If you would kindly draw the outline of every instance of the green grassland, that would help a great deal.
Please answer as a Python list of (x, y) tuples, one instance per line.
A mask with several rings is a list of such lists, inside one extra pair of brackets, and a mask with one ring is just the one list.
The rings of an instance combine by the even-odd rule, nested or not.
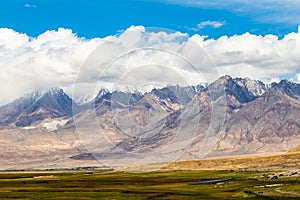
[[(300, 199), (300, 182), (298, 174), (293, 174), (289, 176), (279, 175), (273, 172), (241, 171), (211, 171), (168, 171), (141, 173), (131, 173), (107, 171), (93, 171), (37, 172), (6, 172), (0, 173), (0, 199), (136, 199), (221, 199)], [(229, 182), (215, 184), (203, 185), (191, 185), (191, 183), (206, 180), (232, 178)]]

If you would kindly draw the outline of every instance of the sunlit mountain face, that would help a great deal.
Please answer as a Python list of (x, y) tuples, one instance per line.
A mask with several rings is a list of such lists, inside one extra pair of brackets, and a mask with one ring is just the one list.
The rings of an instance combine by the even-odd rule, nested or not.
[[(2, 144), (11, 144), (11, 152), (23, 150), (28, 153), (28, 162), (33, 156), (43, 157), (43, 152), (49, 152), (52, 156), (63, 154), (66, 160), (93, 162), (97, 160), (103, 160), (117, 165), (122, 163), (131, 162), (150, 161), (144, 158), (131, 156), (145, 155), (154, 156), (151, 161), (172, 161), (155, 155), (155, 151), (163, 154), (169, 158), (184, 159), (198, 159), (206, 157), (260, 154), (288, 151), (299, 144), (299, 134), (300, 84), (284, 80), (278, 83), (268, 84), (247, 78), (233, 78), (227, 75), (218, 79), (210, 84), (186, 87), (176, 86), (169, 86), (162, 88), (154, 88), (149, 92), (132, 92), (110, 91), (106, 89), (101, 89), (94, 99), (78, 106), (62, 89), (56, 88), (38, 91), (25, 95), (0, 108)], [(45, 163), (50, 162), (45, 159)], [(40, 147), (43, 151), (39, 151)]]

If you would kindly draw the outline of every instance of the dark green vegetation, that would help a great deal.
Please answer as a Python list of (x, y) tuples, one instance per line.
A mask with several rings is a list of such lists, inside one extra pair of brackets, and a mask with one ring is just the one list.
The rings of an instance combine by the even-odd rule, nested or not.
[[(0, 199), (101, 199), (203, 199), (300, 199), (300, 187), (299, 176), (296, 175), (288, 176), (277, 175), (272, 172), (227, 171), (179, 171), (139, 173), (106, 172), (94, 171), (80, 171), (76, 172), (12, 172), (0, 173)], [(216, 179), (226, 179), (231, 177), (230, 181), (222, 183), (205, 185), (190, 185), (194, 182)]]

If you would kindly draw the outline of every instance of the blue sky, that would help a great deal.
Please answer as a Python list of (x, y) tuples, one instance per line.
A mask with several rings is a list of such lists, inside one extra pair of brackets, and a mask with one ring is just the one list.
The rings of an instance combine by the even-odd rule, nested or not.
[[(226, 1), (210, 0), (212, 1), (182, 0), (110, 0), (111, 1), (90, 0), (2, 0), (0, 8), (0, 27), (7, 27), (27, 34), (31, 36), (37, 36), (47, 30), (56, 30), (60, 27), (69, 28), (76, 32), (79, 36), (88, 38), (103, 37), (109, 35), (114, 35), (119, 30), (125, 29), (132, 25), (142, 25), (148, 27), (162, 27), (189, 33), (191, 35), (198, 33), (201, 35), (207, 35), (212, 38), (217, 38), (223, 35), (229, 35), (240, 34), (248, 32), (258, 35), (273, 34), (281, 37), (287, 33), (297, 30), (300, 20), (299, 7), (297, 1), (289, 0), (283, 4), (275, 0), (260, 1), (253, 3), (246, 3), (240, 0)], [(214, 27), (212, 25), (217, 23), (221, 25)], [(203, 25), (199, 25), (202, 21)]]

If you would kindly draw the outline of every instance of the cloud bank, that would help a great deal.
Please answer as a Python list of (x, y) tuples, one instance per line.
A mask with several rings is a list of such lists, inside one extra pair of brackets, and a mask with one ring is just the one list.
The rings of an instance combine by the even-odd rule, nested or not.
[[(74, 94), (77, 98), (89, 91), (95, 90), (95, 84), (101, 76), (101, 83), (98, 87), (106, 86), (112, 89), (115, 83), (122, 85), (127, 85), (132, 88), (145, 89), (151, 85), (162, 86), (168, 83), (195, 84), (204, 81), (212, 81), (215, 77), (211, 68), (214, 68), (208, 60), (205, 64), (207, 58), (199, 52), (199, 46), (206, 52), (215, 64), (220, 75), (228, 74), (237, 77), (248, 77), (268, 81), (275, 80), (284, 75), (289, 74), (294, 81), (300, 82), (300, 25), (297, 32), (289, 33), (281, 39), (274, 35), (255, 35), (247, 33), (230, 37), (224, 36), (217, 39), (208, 39), (197, 34), (190, 36), (179, 32), (149, 31), (144, 26), (132, 26), (119, 35), (102, 38), (86, 39), (78, 36), (69, 29), (61, 28), (57, 30), (47, 31), (37, 37), (31, 37), (26, 34), (19, 33), (11, 29), (0, 28), (0, 91), (2, 95), (0, 104), (4, 104), (23, 94), (34, 90), (58, 86), (62, 87), (71, 95), (74, 86), (74, 82), (82, 87), (82, 94)], [(191, 65), (202, 65), (198, 68), (205, 79), (201, 79)]]

